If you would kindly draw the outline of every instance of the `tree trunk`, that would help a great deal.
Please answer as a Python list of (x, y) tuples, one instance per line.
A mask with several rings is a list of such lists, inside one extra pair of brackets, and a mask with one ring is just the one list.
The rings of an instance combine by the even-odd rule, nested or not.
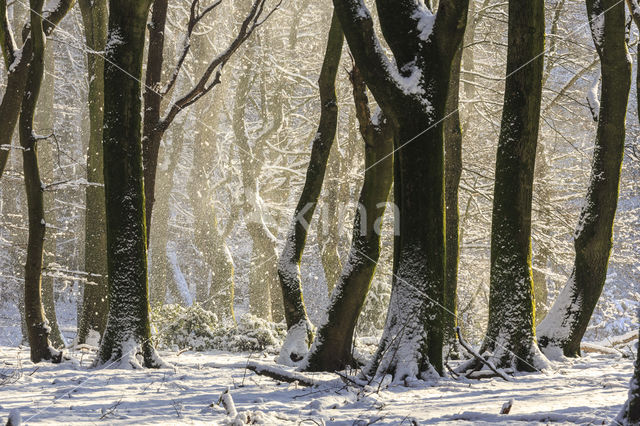
[(445, 219), (446, 227), (446, 272), (444, 302), (445, 309), (443, 321), (445, 341), (453, 358), (458, 358), (457, 342), (455, 330), (457, 325), (457, 282), (459, 258), (459, 219), (458, 192), (462, 171), (462, 134), (459, 109), (460, 72), (462, 53), (461, 45), (454, 58), (451, 73), (444, 125), (445, 149), (445, 197), (446, 215)]
[(380, 254), (380, 238), (382, 230), (382, 221), (393, 178), (393, 129), (391, 125), (381, 113), (372, 120), (369, 110), (365, 84), (357, 68), (354, 67), (351, 76), (360, 130), (365, 143), (365, 176), (354, 221), (351, 251), (343, 271), (331, 296), (326, 323), (320, 326), (307, 359), (305, 369), (309, 371), (337, 371), (353, 364), (352, 355), (352, 343), (354, 330), (367, 296)]
[(20, 112), (19, 127), (20, 143), (23, 149), (23, 166), (28, 209), (29, 232), (25, 270), (25, 286), (24, 290), (25, 314), (30, 349), (31, 361), (37, 363), (44, 360), (61, 361), (62, 354), (52, 347), (49, 340), (50, 328), (43, 309), (41, 283), (45, 228), (43, 185), (41, 180), (37, 152), (37, 138), (33, 129), (33, 121), (44, 72), (44, 62), (45, 40), (42, 28), (42, 12), (43, 0), (30, 0), (30, 18), (32, 47), (32, 55), (29, 62), (25, 90)]
[(166, 168), (162, 167), (157, 182), (160, 189), (154, 213), (155, 224), (149, 245), (151, 252), (150, 292), (151, 302), (154, 307), (161, 306), (166, 302), (167, 289), (171, 295), (175, 303), (186, 302), (182, 293), (178, 288), (167, 254), (167, 250), (170, 234), (169, 223), (171, 216), (171, 196), (174, 186), (174, 175), (180, 159), (184, 140), (184, 124), (177, 123), (172, 129), (171, 144), (165, 144), (164, 160), (168, 163)]
[[(35, 119), (35, 126), (38, 134), (47, 135), (54, 133), (54, 81), (55, 69), (54, 46), (47, 44), (44, 54), (44, 65), (47, 75), (44, 76)], [(51, 328), (49, 337), (54, 347), (61, 348), (65, 346), (65, 341), (59, 328), (55, 306), (54, 278), (50, 275), (42, 274), (42, 296), (45, 315)], [(51, 141), (47, 141), (40, 147), (39, 158), (43, 176), (51, 182), (55, 180), (54, 171), (54, 153)], [(44, 239), (43, 260), (45, 270), (50, 261), (56, 262), (56, 243), (55, 232), (50, 232), (48, 237)], [(57, 222), (55, 215), (55, 193), (51, 191), (45, 191), (43, 195), (47, 223), (52, 224), (55, 230)]]
[(538, 354), (535, 342), (535, 306), (531, 265), (531, 210), (533, 181), (541, 102), (544, 40), (544, 2), (540, 0), (509, 0), (509, 24), (506, 81), (501, 129), (497, 150), (491, 237), (491, 264), (488, 326), (481, 352), (490, 351), (497, 367), (510, 367), (519, 370), (534, 371)]
[(464, 34), (468, 1), (441, 0), (435, 16), (422, 2), (397, 2), (390, 0), (376, 1), (382, 32), (394, 56), (395, 64), (391, 64), (380, 50), (371, 15), (362, 0), (334, 0), (334, 5), (350, 48), (368, 86), (385, 114), (397, 130), (394, 149), (394, 199), (397, 204), (399, 231), (394, 243), (394, 275), (391, 297), (384, 331), (377, 352), (365, 373), (379, 375), (392, 374), (395, 381), (442, 374), (443, 316), (445, 276), (445, 211), (444, 146), (443, 123), (453, 59)]
[[(6, 0), (2, 0), (0, 4), (0, 41), (5, 65), (7, 72), (7, 84), (5, 93), (0, 104), (0, 145), (0, 179), (4, 172), (10, 151), (11, 142), (14, 130), (17, 123), (27, 79), (27, 67), (31, 59), (33, 46), (33, 39), (29, 35), (24, 41), (21, 53), (18, 57), (18, 49), (15, 43), (14, 38), (6, 13)], [(42, 25), (45, 35), (49, 36), (73, 4), (73, 0), (63, 0), (55, 4), (55, 8), (44, 12), (44, 19)], [(9, 44), (6, 40), (12, 40)]]
[(636, 360), (634, 364), (634, 371), (630, 382), (628, 398), (621, 411), (616, 419), (615, 424), (635, 426), (640, 424), (640, 345), (638, 345)]
[(109, 307), (107, 324), (96, 361), (98, 365), (107, 363), (121, 365), (139, 366), (136, 356), (141, 353), (144, 367), (157, 367), (163, 364), (156, 354), (151, 341), (147, 279), (147, 254), (140, 115), (141, 109), (140, 94), (146, 23), (151, 0), (132, 2), (125, 0), (110, 0), (104, 76), (105, 95), (103, 146), (106, 211)]
[(196, 300), (206, 308), (215, 312), (222, 316), (235, 322), (234, 307), (234, 267), (231, 255), (224, 238), (219, 231), (215, 203), (215, 189), (211, 182), (216, 176), (212, 172), (218, 159), (217, 140), (216, 130), (219, 126), (219, 116), (225, 91), (220, 88), (216, 92), (209, 108), (199, 108), (198, 116), (202, 118), (208, 125), (198, 122), (195, 138), (195, 151), (193, 167), (191, 173), (189, 194), (194, 213), (194, 243), (203, 258), (212, 276), (210, 289), (205, 288), (209, 278), (205, 275), (199, 279), (200, 284), (196, 293)]
[(623, 3), (617, 3), (613, 0), (587, 0), (587, 12), (592, 24), (592, 35), (601, 63), (601, 100), (589, 186), (575, 234), (575, 259), (572, 274), (545, 318), (538, 326), (538, 344), (548, 353), (561, 351), (566, 356), (580, 356), (580, 344), (605, 283), (609, 257), (612, 245), (613, 222), (616, 213), (621, 168), (624, 150), (626, 109), (630, 87), (631, 71), (625, 40), (625, 9)]
[(317, 132), (312, 142), (312, 149), (303, 189), (294, 213), (294, 218), (278, 262), (278, 274), (283, 294), (286, 322), (288, 328), (304, 323), (308, 323), (307, 315), (303, 300), (302, 287), (300, 276), (300, 263), (310, 224), (321, 191), (328, 159), (335, 137), (337, 127), (338, 109), (335, 91), (335, 81), (342, 51), (343, 37), (338, 18), (334, 13), (331, 23), (324, 60), (318, 81), (319, 87), (321, 107), (321, 113)]
[(272, 320), (272, 300), (271, 289), (272, 283), (277, 281), (277, 272), (275, 266), (277, 253), (276, 248), (276, 238), (270, 231), (264, 221), (264, 212), (261, 198), (259, 194), (258, 177), (260, 173), (260, 167), (255, 156), (255, 151), (250, 147), (245, 125), (245, 110), (251, 87), (252, 66), (248, 61), (243, 61), (244, 71), (238, 80), (233, 111), (233, 130), (237, 145), (241, 164), (243, 189), (245, 193), (243, 207), (245, 226), (252, 242), (251, 264), (249, 278), (249, 297), (250, 313), (267, 320)]
[(79, 320), (77, 342), (85, 343), (91, 329), (102, 337), (106, 325), (108, 309), (108, 296), (106, 242), (105, 203), (102, 142), (103, 134), (104, 80), (104, 57), (93, 52), (103, 52), (106, 40), (108, 12), (106, 0), (79, 0), (85, 34), (85, 41), (89, 49), (87, 59), (89, 82), (88, 95), (89, 117), (89, 138), (87, 156), (87, 180), (90, 184), (85, 189), (86, 210), (85, 223), (85, 270), (88, 274), (93, 285), (85, 285), (83, 295), (81, 316)]

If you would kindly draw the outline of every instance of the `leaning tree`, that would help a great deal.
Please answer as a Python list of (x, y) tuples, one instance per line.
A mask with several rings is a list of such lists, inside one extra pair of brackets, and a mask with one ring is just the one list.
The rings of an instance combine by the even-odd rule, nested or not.
[(397, 130), (394, 160), (394, 197), (399, 215), (399, 234), (395, 239), (392, 293), (384, 332), (376, 355), (366, 370), (368, 374), (392, 374), (395, 380), (442, 373), (443, 334), (442, 329), (445, 276), (444, 136), (442, 123), (445, 113), (452, 62), (464, 34), (468, 1), (440, 0), (436, 14), (423, 1), (411, 0), (376, 0), (382, 32), (396, 62), (391, 63), (381, 47), (374, 29), (373, 18), (362, 0), (334, 0), (334, 6), (351, 51), (367, 85), (386, 116)]
[(621, 169), (624, 151), (626, 110), (630, 86), (631, 70), (626, 43), (625, 10), (624, 3), (613, 0), (587, 0), (586, 5), (593, 41), (601, 63), (600, 107), (597, 115), (598, 121), (589, 185), (575, 234), (575, 260), (571, 275), (546, 317), (537, 327), (538, 343), (547, 354), (560, 351), (566, 356), (580, 356), (580, 344), (605, 283), (607, 268), (612, 246), (613, 224), (616, 213)]

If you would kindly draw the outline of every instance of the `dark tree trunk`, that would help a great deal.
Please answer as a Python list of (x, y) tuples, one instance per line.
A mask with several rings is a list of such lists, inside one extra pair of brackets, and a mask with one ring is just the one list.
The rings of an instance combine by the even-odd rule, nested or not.
[(373, 278), (380, 253), (380, 240), (382, 228), (382, 221), (393, 178), (393, 129), (391, 125), (381, 113), (372, 121), (366, 94), (366, 87), (358, 70), (355, 66), (351, 75), (357, 113), (365, 151), (365, 175), (354, 220), (351, 251), (343, 271), (331, 296), (326, 322), (320, 326), (307, 359), (305, 369), (309, 371), (337, 371), (353, 364), (352, 355), (352, 345), (354, 329), (365, 302)]
[(125, 0), (109, 0), (108, 34), (104, 74), (105, 96), (103, 144), (106, 211), (109, 305), (107, 324), (96, 361), (97, 365), (109, 363), (138, 366), (136, 356), (140, 354), (146, 367), (159, 367), (163, 362), (157, 357), (151, 341), (147, 279), (147, 256), (140, 117), (141, 107), (140, 94), (146, 23), (151, 0), (132, 2)]
[(43, 184), (41, 180), (38, 159), (37, 137), (33, 128), (33, 121), (44, 72), (44, 62), (45, 40), (42, 28), (42, 12), (43, 0), (30, 0), (30, 17), (32, 52), (28, 67), (24, 94), (20, 111), (19, 128), (20, 143), (23, 149), (23, 166), (28, 209), (29, 232), (25, 270), (25, 284), (24, 291), (25, 315), (32, 362), (36, 363), (44, 360), (61, 361), (62, 354), (54, 349), (49, 342), (50, 328), (43, 309), (41, 284), (44, 243), (46, 225), (44, 211)]
[[(0, 146), (0, 179), (3, 174), (6, 166), (13, 134), (21, 108), (27, 77), (27, 67), (30, 61), (33, 50), (33, 41), (29, 34), (24, 41), (21, 54), (19, 54), (7, 15), (7, 0), (1, 0), (0, 5), (0, 44), (7, 73), (7, 84), (5, 93), (0, 104)], [(55, 4), (54, 10), (44, 10), (42, 26), (45, 35), (49, 36), (73, 4), (73, 0), (63, 0)]]
[[(399, 232), (394, 244), (394, 275), (391, 298), (384, 332), (376, 354), (365, 373), (379, 375), (392, 374), (396, 380), (442, 374), (443, 317), (445, 278), (445, 190), (443, 121), (453, 60), (464, 33), (468, 1), (440, 0), (437, 14), (433, 15), (422, 2), (400, 2), (381, 0), (376, 2), (383, 34), (395, 58), (395, 64), (391, 64), (380, 50), (370, 14), (362, 0), (334, 0), (334, 6), (357, 65), (376, 100), (396, 129), (394, 164), (394, 199), (397, 204)], [(424, 34), (425, 23), (433, 32)]]
[(103, 136), (104, 78), (104, 57), (93, 52), (103, 52), (106, 40), (108, 12), (106, 0), (79, 0), (85, 34), (85, 41), (90, 50), (87, 53), (87, 59), (89, 82), (88, 96), (89, 116), (89, 138), (87, 156), (87, 181), (91, 183), (85, 190), (86, 209), (85, 224), (85, 271), (90, 274), (88, 279), (93, 283), (84, 286), (81, 315), (78, 323), (77, 343), (85, 343), (91, 330), (102, 336), (106, 325), (108, 309), (108, 294), (107, 273), (105, 205), (102, 140)]
[(575, 260), (571, 276), (547, 315), (537, 328), (539, 345), (545, 350), (556, 348), (562, 350), (565, 356), (580, 356), (580, 344), (605, 283), (608, 262), (612, 245), (613, 223), (616, 211), (625, 138), (625, 119), (631, 76), (631, 71), (625, 39), (625, 9), (623, 3), (617, 3), (613, 0), (587, 0), (587, 12), (592, 24), (592, 35), (601, 63), (601, 99), (590, 180), (575, 236)]
[(500, 136), (497, 150), (491, 237), (491, 264), (489, 310), (489, 320), (482, 351), (490, 351), (497, 367), (511, 367), (519, 370), (534, 371), (538, 354), (535, 342), (535, 306), (531, 265), (531, 212), (533, 181), (541, 102), (545, 21), (543, 0), (509, 0), (508, 44), (505, 93)]
[(294, 213), (294, 217), (281, 254), (278, 263), (278, 271), (284, 302), (285, 316), (288, 328), (303, 325), (308, 327), (308, 320), (303, 298), (302, 285), (300, 277), (300, 262), (304, 248), (310, 224), (321, 191), (328, 159), (335, 137), (337, 127), (338, 109), (335, 91), (335, 81), (342, 51), (343, 36), (338, 17), (334, 14), (332, 18), (323, 64), (318, 81), (321, 106), (321, 113), (317, 131), (312, 143), (312, 148), (303, 189)]

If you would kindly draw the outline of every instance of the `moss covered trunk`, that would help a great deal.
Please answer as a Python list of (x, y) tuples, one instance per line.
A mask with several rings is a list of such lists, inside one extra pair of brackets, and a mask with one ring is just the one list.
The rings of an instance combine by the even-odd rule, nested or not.
[(575, 235), (575, 259), (572, 274), (545, 318), (537, 328), (539, 345), (544, 349), (558, 348), (567, 356), (580, 356), (580, 344), (605, 283), (609, 257), (612, 245), (613, 225), (617, 204), (621, 169), (624, 151), (626, 110), (630, 86), (631, 71), (625, 39), (625, 4), (609, 0), (587, 0), (587, 12), (592, 24), (592, 35), (601, 63), (601, 79), (600, 108), (589, 185)]
[(335, 81), (342, 51), (343, 36), (338, 17), (334, 14), (332, 18), (324, 59), (318, 82), (320, 95), (321, 111), (317, 132), (312, 142), (312, 149), (306, 174), (304, 187), (294, 212), (294, 217), (278, 262), (278, 272), (284, 301), (285, 315), (288, 329), (302, 322), (309, 322), (303, 300), (302, 284), (300, 277), (300, 263), (310, 225), (321, 191), (328, 159), (335, 137), (337, 127), (338, 109), (335, 91)]
[(151, 0), (132, 2), (125, 0), (110, 0), (104, 78), (105, 90), (104, 125), (103, 142), (106, 213), (109, 302), (109, 311), (107, 324), (96, 361), (97, 364), (111, 363), (138, 366), (137, 355), (141, 355), (145, 367), (156, 367), (160, 365), (151, 341), (147, 281), (147, 256), (140, 114), (141, 110), (141, 77), (147, 17)]
[(506, 82), (501, 127), (496, 158), (496, 171), (492, 219), (489, 320), (482, 351), (492, 352), (497, 367), (512, 367), (516, 369), (530, 371), (534, 369), (536, 353), (534, 324), (535, 310), (531, 262), (531, 212), (533, 181), (541, 102), (544, 40), (544, 2), (540, 0), (509, 0), (509, 13)]

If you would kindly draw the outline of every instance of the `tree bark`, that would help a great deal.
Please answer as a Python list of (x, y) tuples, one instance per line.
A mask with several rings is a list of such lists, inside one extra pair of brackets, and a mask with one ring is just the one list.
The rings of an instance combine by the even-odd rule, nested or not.
[(443, 120), (445, 113), (452, 63), (464, 33), (468, 1), (441, 0), (435, 15), (421, 2), (382, 0), (376, 1), (382, 32), (396, 60), (393, 65), (381, 51), (371, 16), (362, 0), (334, 0), (334, 6), (350, 48), (367, 85), (385, 114), (397, 130), (394, 157), (394, 199), (397, 204), (399, 231), (394, 243), (394, 275), (391, 298), (384, 332), (375, 357), (364, 373), (372, 375), (392, 374), (395, 381), (442, 374), (443, 318), (445, 275), (445, 192)]
[(335, 137), (337, 127), (338, 109), (335, 91), (335, 81), (342, 51), (343, 37), (338, 18), (334, 13), (331, 23), (324, 60), (318, 81), (321, 106), (321, 113), (317, 131), (312, 143), (312, 149), (303, 189), (294, 213), (294, 218), (278, 262), (278, 273), (283, 295), (286, 321), (288, 329), (301, 323), (308, 324), (308, 319), (303, 299), (302, 285), (300, 275), (300, 262), (304, 248), (310, 224), (321, 191), (328, 159)]
[(103, 145), (106, 212), (109, 301), (109, 311), (107, 324), (96, 361), (97, 365), (108, 363), (139, 366), (136, 356), (141, 353), (144, 367), (157, 367), (163, 364), (156, 354), (151, 341), (147, 279), (147, 254), (140, 115), (141, 109), (140, 94), (146, 23), (151, 0), (132, 2), (125, 0), (110, 0), (104, 76), (105, 94)]
[(81, 316), (79, 320), (77, 342), (85, 343), (91, 329), (102, 337), (106, 326), (108, 307), (108, 291), (107, 274), (105, 202), (102, 141), (103, 135), (104, 79), (104, 59), (101, 55), (93, 53), (103, 51), (106, 43), (108, 13), (106, 0), (79, 0), (85, 35), (85, 41), (89, 49), (87, 53), (87, 64), (89, 81), (88, 96), (89, 118), (89, 138), (87, 156), (87, 181), (91, 184), (86, 187), (85, 194), (86, 206), (85, 215), (85, 271), (90, 274), (93, 285), (85, 285), (83, 295)]
[(541, 102), (544, 43), (544, 2), (540, 0), (509, 0), (508, 44), (505, 93), (496, 163), (491, 240), (491, 264), (488, 326), (481, 352), (490, 351), (497, 367), (506, 367), (527, 371), (534, 371), (538, 352), (535, 343), (535, 306), (531, 265), (531, 212), (533, 181)]
[(608, 262), (612, 245), (613, 223), (617, 206), (621, 167), (624, 153), (626, 109), (630, 87), (631, 71), (625, 39), (625, 4), (609, 0), (587, 0), (587, 11), (592, 26), (591, 31), (601, 64), (601, 101), (589, 185), (575, 235), (575, 258), (572, 274), (545, 318), (537, 327), (539, 345), (547, 352), (561, 350), (565, 356), (575, 357), (580, 355), (580, 344), (605, 283)]
[(393, 129), (390, 123), (381, 113), (372, 120), (366, 94), (366, 87), (356, 66), (354, 68), (351, 77), (357, 114), (364, 143), (365, 157), (365, 175), (354, 220), (351, 251), (343, 271), (331, 296), (326, 322), (320, 326), (307, 359), (305, 369), (309, 371), (337, 371), (353, 364), (352, 353), (353, 332), (367, 296), (380, 254), (380, 241), (383, 217), (393, 178)]

